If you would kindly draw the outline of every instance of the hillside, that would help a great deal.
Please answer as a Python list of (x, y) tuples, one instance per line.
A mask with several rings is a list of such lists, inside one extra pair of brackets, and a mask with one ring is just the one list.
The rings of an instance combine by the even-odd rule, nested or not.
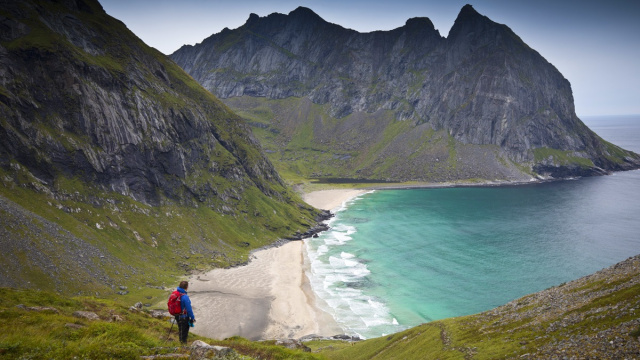
[[(303, 342), (312, 349), (311, 353), (298, 349), (287, 349), (273, 341), (252, 342), (236, 337), (224, 340), (212, 340), (190, 335), (209, 344), (228, 347), (234, 350), (226, 359), (514, 359), (635, 359), (640, 353), (640, 254), (594, 274), (513, 301), (503, 306), (479, 314), (430, 322), (396, 334), (354, 343), (335, 340), (316, 340)], [(123, 306), (112, 301), (39, 292), (0, 288), (0, 298), (6, 299), (0, 306), (0, 316), (21, 330), (0, 332), (0, 358), (59, 359), (73, 358), (110, 359), (138, 359), (142, 356), (157, 356), (161, 358), (196, 358), (196, 347), (178, 349), (175, 331), (160, 313), (137, 306)], [(84, 312), (91, 312), (96, 316), (87, 318)]]
[(0, 154), (0, 245), (3, 249), (0, 286), (102, 294), (137, 292), (156, 295), (163, 284), (174, 286), (175, 277), (197, 269), (246, 263), (249, 251), (306, 231), (317, 222), (318, 212), (289, 190), (262, 151), (246, 123), (165, 56), (146, 45), (117, 20), (107, 15), (96, 0), (4, 2), (0, 6)]
[(285, 177), (292, 178), (348, 178), (434, 182), (457, 180), (527, 181), (533, 178), (557, 178), (594, 175), (640, 167), (640, 157), (604, 141), (586, 127), (575, 114), (571, 85), (558, 70), (527, 45), (505, 25), (495, 23), (468, 5), (462, 8), (448, 36), (442, 37), (428, 18), (412, 18), (402, 27), (389, 31), (360, 33), (325, 21), (309, 9), (300, 7), (287, 15), (275, 13), (263, 18), (252, 14), (244, 25), (234, 30), (225, 29), (193, 46), (185, 45), (170, 56), (173, 60), (204, 86), (250, 122), (271, 159)]

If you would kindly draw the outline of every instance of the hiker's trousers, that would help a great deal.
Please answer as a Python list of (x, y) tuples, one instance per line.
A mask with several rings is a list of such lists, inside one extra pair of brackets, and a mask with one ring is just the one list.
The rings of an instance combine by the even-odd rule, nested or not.
[(189, 331), (189, 321), (188, 317), (179, 315), (175, 316), (178, 326), (179, 340), (181, 343), (186, 344)]

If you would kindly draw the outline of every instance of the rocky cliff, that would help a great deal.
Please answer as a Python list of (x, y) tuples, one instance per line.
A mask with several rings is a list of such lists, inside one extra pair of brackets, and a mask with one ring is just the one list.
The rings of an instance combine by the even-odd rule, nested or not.
[(537, 52), (530, 48), (505, 25), (497, 24), (467, 5), (462, 8), (448, 36), (442, 37), (428, 18), (412, 18), (402, 27), (389, 31), (360, 33), (326, 22), (310, 10), (301, 7), (287, 15), (273, 14), (262, 18), (252, 14), (244, 25), (234, 30), (225, 29), (194, 46), (183, 46), (170, 57), (205, 87), (251, 121), (273, 160), (285, 170), (302, 176), (323, 175), (353, 177), (437, 181), (472, 178), (522, 180), (538, 175), (559, 177), (599, 174), (609, 171), (636, 168), (640, 165), (639, 156), (604, 142), (576, 117), (570, 83)]
[(245, 261), (249, 250), (307, 230), (318, 213), (288, 190), (270, 162), (264, 155), (246, 123), (165, 56), (144, 44), (119, 21), (107, 15), (96, 0), (62, 0), (58, 1), (3, 1), (0, 5), (0, 190), (3, 216), (0, 242), (5, 250), (4, 260), (13, 259), (19, 263), (5, 268), (0, 286), (23, 286), (35, 277), (43, 287), (58, 286), (78, 275), (85, 284), (116, 284), (136, 275), (188, 270), (208, 264), (227, 265)]

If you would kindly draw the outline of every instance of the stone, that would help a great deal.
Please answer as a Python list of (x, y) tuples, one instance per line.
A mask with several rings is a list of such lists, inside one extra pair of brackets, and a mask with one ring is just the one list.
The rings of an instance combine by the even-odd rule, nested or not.
[(140, 302), (138, 302), (129, 308), (130, 311), (134, 312), (141, 311), (143, 308), (143, 304)]
[(211, 359), (217, 357), (222, 357), (231, 356), (237, 353), (232, 349), (228, 347), (218, 346), (213, 346), (206, 343), (200, 340), (196, 340), (191, 344), (190, 349), (191, 351), (189, 359), (196, 360), (207, 359)]
[(300, 341), (295, 339), (280, 339), (282, 340), (277, 340), (275, 344), (279, 346), (282, 346), (290, 349), (297, 350), (301, 350), (305, 352), (311, 352), (311, 349), (305, 345)]
[(72, 315), (76, 317), (91, 320), (100, 320), (100, 318), (96, 313), (88, 311), (74, 311)]
[(149, 312), (150, 316), (154, 317), (155, 318), (161, 319), (165, 318), (172, 317), (166, 310), (150, 310)]

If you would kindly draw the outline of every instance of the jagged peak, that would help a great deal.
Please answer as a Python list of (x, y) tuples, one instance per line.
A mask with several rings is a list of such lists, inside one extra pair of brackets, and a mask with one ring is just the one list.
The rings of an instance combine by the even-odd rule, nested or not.
[(468, 4), (463, 6), (456, 19), (453, 26), (454, 27), (466, 24), (478, 22), (491, 21), (490, 19), (483, 15), (482, 15), (475, 10), (472, 5)]
[(487, 17), (479, 13), (474, 9), (472, 5), (466, 4), (468, 5), (463, 6), (456, 19), (449, 33), (448, 38), (455, 38), (461, 31), (468, 32), (485, 28), (495, 23)]
[(303, 23), (308, 23), (325, 22), (322, 18), (310, 9), (305, 7), (300, 6), (288, 14), (277, 13), (273, 13), (265, 17), (261, 17), (255, 13), (251, 13), (244, 26), (251, 26), (257, 23), (261, 20), (271, 21), (277, 19), (291, 19), (287, 21), (295, 21)]
[(474, 9), (472, 5), (468, 4), (467, 4), (462, 7), (460, 12), (458, 16), (458, 18), (464, 17), (477, 16), (482, 16)]
[(326, 22), (321, 17), (312, 10), (308, 8), (300, 6), (294, 10), (289, 13), (288, 16), (295, 21), (301, 21), (305, 23), (311, 23)]
[(258, 15), (254, 13), (250, 13), (248, 20), (247, 18), (246, 24), (250, 24), (260, 19), (259, 15)]
[(309, 8), (301, 6), (299, 6), (294, 10), (289, 13), (290, 16), (299, 16), (312, 17), (319, 18), (321, 17), (314, 12), (314, 11)]
[(427, 28), (430, 30), (435, 30), (435, 28), (432, 22), (429, 18), (425, 17), (413, 17), (415, 18), (410, 18), (406, 21), (405, 26), (411, 28)]

